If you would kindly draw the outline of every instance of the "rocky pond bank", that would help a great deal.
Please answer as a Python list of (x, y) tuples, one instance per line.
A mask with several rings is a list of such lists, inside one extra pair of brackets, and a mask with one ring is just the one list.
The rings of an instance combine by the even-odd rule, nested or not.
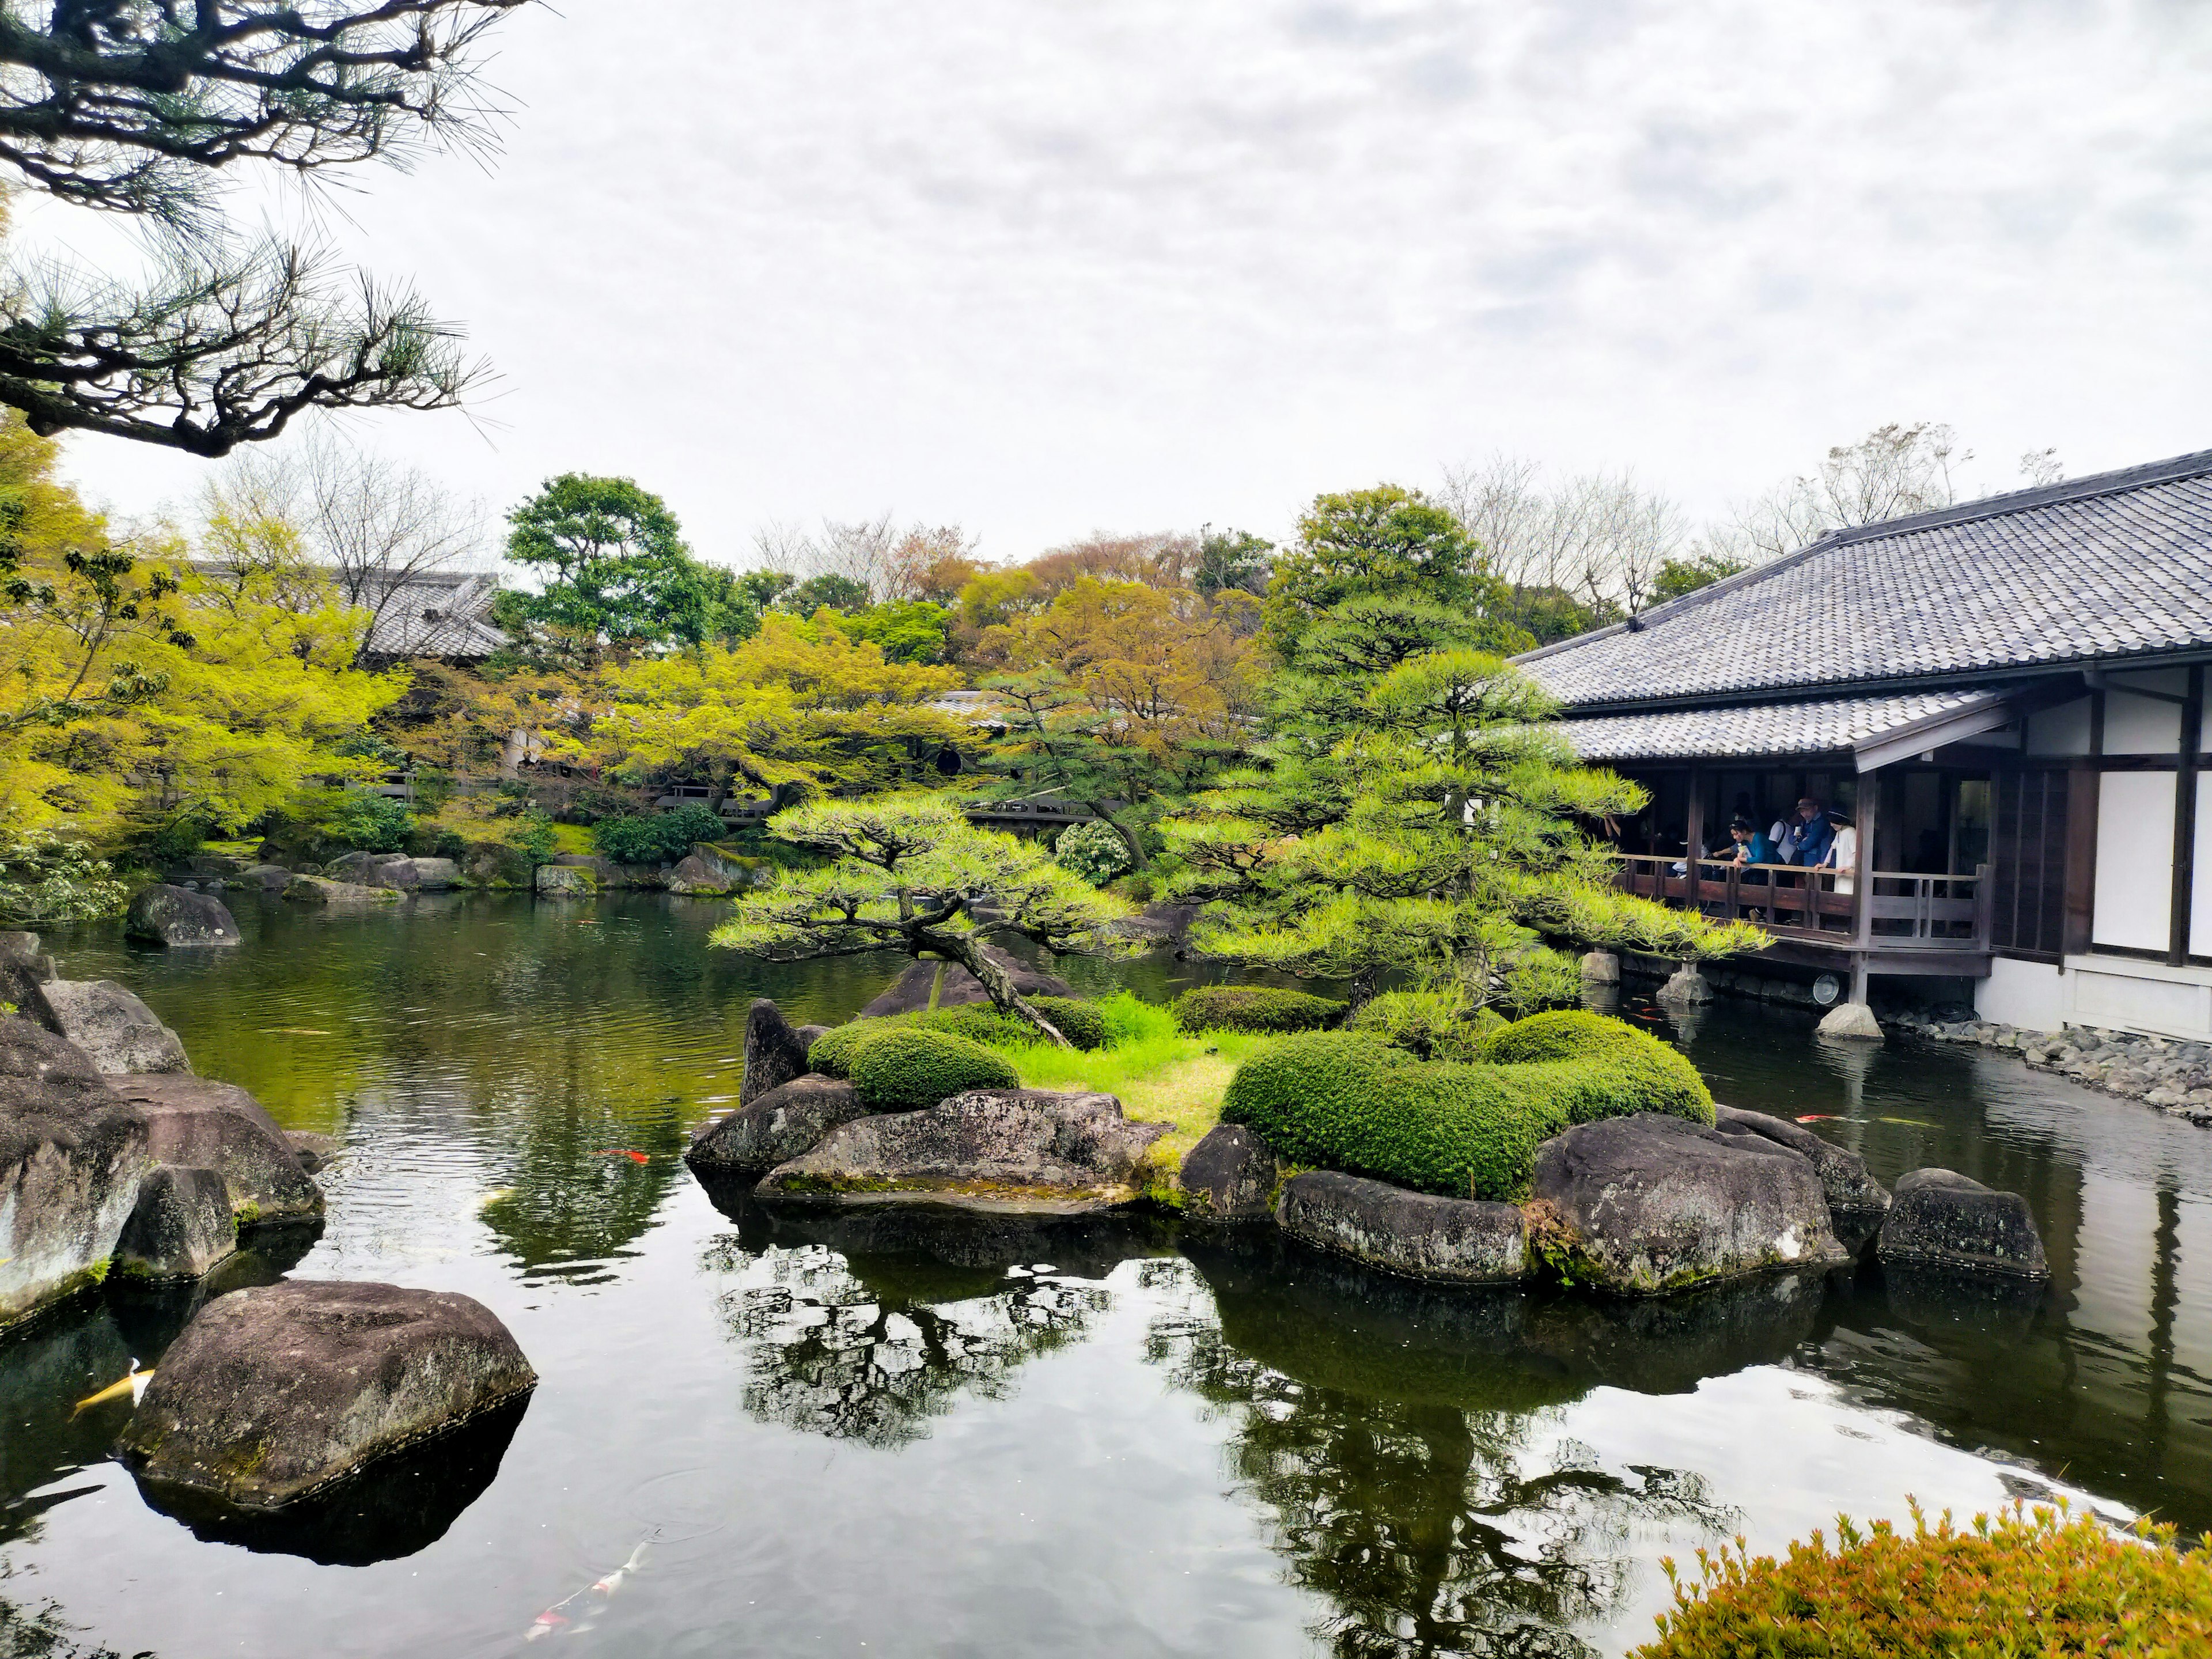
[(2201, 1127), (2212, 1127), (2212, 1043), (2073, 1026), (2059, 1033), (2029, 1030), (1978, 1018), (1972, 1009), (1961, 1006), (1925, 1010), (1906, 1009), (1885, 1016), (1896, 1028), (1938, 1042), (1974, 1045), (2016, 1056), (2031, 1067), (2056, 1073), (2081, 1085), (2124, 1099), (2139, 1101)]

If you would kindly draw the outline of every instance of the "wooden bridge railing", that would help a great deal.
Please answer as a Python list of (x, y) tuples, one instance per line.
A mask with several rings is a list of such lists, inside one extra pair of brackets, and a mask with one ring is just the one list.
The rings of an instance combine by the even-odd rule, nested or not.
[(1619, 854), (1623, 889), (1678, 908), (1695, 908), (1717, 919), (1751, 921), (1778, 937), (1845, 947), (1968, 951), (1989, 950), (1993, 884), (1987, 864), (1970, 876), (1874, 871), (1864, 892), (1856, 872), (1778, 865), (1742, 865), (1722, 860), (1646, 854)]

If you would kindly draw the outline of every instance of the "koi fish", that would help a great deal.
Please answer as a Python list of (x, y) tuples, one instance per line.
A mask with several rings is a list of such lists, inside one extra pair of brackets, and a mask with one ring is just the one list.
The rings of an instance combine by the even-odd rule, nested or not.
[(1839, 1115), (1824, 1114), (1799, 1115), (1794, 1121), (1801, 1124), (1827, 1121), (1839, 1121)]
[(602, 1149), (594, 1155), (626, 1158), (641, 1165), (649, 1163), (648, 1155), (638, 1151), (625, 1149)]
[(1912, 1127), (1933, 1127), (1937, 1126), (1924, 1121), (1891, 1116), (1884, 1116), (1877, 1119), (1879, 1122)]
[(89, 1408), (128, 1395), (134, 1408), (138, 1403), (155, 1373), (151, 1368), (141, 1370), (138, 1362), (133, 1358), (129, 1371), (125, 1377), (77, 1402), (73, 1414), (81, 1413)]
[(580, 1624), (563, 1611), (585, 1595), (595, 1595), (604, 1601), (617, 1593), (624, 1581), (641, 1569), (651, 1539), (650, 1535), (636, 1547), (624, 1563), (587, 1586), (551, 1605), (538, 1615), (523, 1638), (527, 1642), (561, 1633), (579, 1634), (593, 1627), (588, 1612)]

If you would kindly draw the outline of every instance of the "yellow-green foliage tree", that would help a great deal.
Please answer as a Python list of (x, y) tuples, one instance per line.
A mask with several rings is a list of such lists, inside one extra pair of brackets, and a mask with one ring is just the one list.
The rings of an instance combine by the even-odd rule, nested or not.
[(826, 614), (811, 620), (772, 611), (763, 617), (760, 633), (732, 647), (710, 645), (605, 671), (605, 695), (585, 744), (589, 757), (620, 781), (702, 781), (713, 786), (715, 803), (740, 783), (765, 793), (792, 785), (802, 790), (877, 790), (930, 775), (943, 749), (965, 735), (963, 722), (930, 703), (960, 681), (952, 669), (889, 660), (878, 643), (853, 637)]
[(362, 768), (338, 750), (403, 688), (404, 678), (360, 672), (350, 667), (361, 624), (267, 526), (218, 526), (214, 552), (230, 562), (219, 575), (195, 572), (175, 539), (151, 546), (120, 543), (55, 475), (57, 444), (33, 434), (13, 413), (0, 426), (0, 811), (20, 829), (61, 823), (100, 842), (177, 814), (231, 830), (295, 804), (315, 776), (350, 775)]

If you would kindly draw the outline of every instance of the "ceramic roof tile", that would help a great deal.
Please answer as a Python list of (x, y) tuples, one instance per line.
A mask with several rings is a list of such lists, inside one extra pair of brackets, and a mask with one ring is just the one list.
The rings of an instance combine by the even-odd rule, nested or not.
[(1899, 680), (1982, 670), (2033, 666), (2212, 645), (2212, 451), (1834, 534), (1798, 552), (1644, 614), (1637, 629), (1609, 628), (1521, 658), (1523, 667), (1571, 708)]
[(1589, 717), (1567, 720), (1565, 729), (1581, 759), (1596, 763), (1692, 757), (1801, 756), (1848, 751), (1872, 738), (1992, 699), (1985, 691), (1960, 690), (1779, 704), (1742, 704), (1687, 710)]

